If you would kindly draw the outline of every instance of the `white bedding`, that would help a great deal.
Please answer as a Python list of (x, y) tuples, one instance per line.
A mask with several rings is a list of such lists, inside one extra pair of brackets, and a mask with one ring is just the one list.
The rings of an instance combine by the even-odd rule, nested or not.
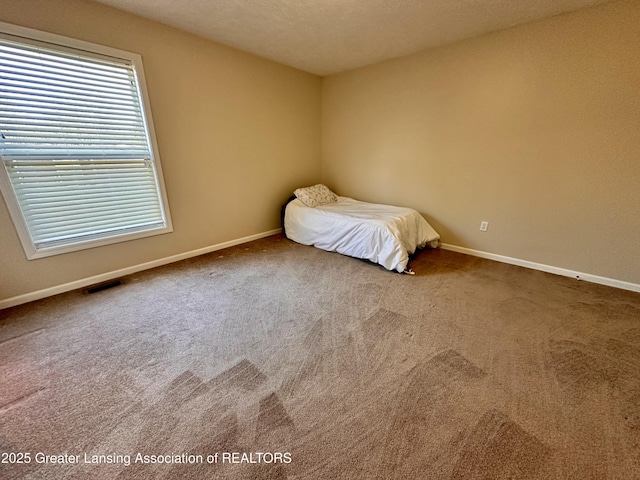
[(312, 208), (306, 206), (298, 199), (292, 200), (285, 208), (284, 225), (287, 237), (296, 242), (358, 258), (366, 259), (384, 266), (387, 270), (406, 271), (409, 257), (418, 248), (438, 246), (439, 235), (417, 211), (407, 208), (362, 202), (346, 197), (339, 197), (337, 202)]

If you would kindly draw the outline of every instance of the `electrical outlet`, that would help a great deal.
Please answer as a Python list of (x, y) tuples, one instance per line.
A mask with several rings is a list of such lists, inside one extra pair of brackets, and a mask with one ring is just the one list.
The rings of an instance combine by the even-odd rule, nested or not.
[(488, 229), (488, 221), (482, 221), (480, 225), (480, 229), (481, 231), (486, 232)]

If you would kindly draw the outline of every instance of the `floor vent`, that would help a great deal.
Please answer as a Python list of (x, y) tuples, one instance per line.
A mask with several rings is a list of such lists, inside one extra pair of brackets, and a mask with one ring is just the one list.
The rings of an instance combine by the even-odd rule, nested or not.
[(122, 284), (122, 281), (118, 279), (112, 280), (93, 285), (86, 288), (85, 291), (86, 293), (91, 294), (98, 292), (118, 286)]

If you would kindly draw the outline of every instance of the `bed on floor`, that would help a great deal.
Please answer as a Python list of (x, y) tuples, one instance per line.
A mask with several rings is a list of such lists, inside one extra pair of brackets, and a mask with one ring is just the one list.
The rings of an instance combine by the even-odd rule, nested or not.
[(324, 250), (371, 261), (393, 271), (412, 273), (407, 267), (410, 255), (418, 249), (427, 247), (436, 248), (439, 243), (439, 235), (417, 211), (409, 208), (363, 202), (347, 197), (338, 196), (322, 184), (296, 190), (294, 195), (283, 207), (283, 227), (286, 237), (300, 244), (311, 245)]

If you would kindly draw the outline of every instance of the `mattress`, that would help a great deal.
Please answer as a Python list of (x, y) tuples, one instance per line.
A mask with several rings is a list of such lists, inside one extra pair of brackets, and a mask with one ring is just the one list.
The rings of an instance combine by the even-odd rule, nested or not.
[(301, 244), (312, 245), (321, 249), (375, 262), (390, 270), (401, 272), (406, 271), (410, 255), (420, 248), (438, 246), (439, 235), (419, 213), (411, 208), (369, 203), (339, 196), (336, 202), (312, 208), (306, 206), (298, 199), (293, 200), (286, 205), (284, 217), (284, 227), (287, 238)]

